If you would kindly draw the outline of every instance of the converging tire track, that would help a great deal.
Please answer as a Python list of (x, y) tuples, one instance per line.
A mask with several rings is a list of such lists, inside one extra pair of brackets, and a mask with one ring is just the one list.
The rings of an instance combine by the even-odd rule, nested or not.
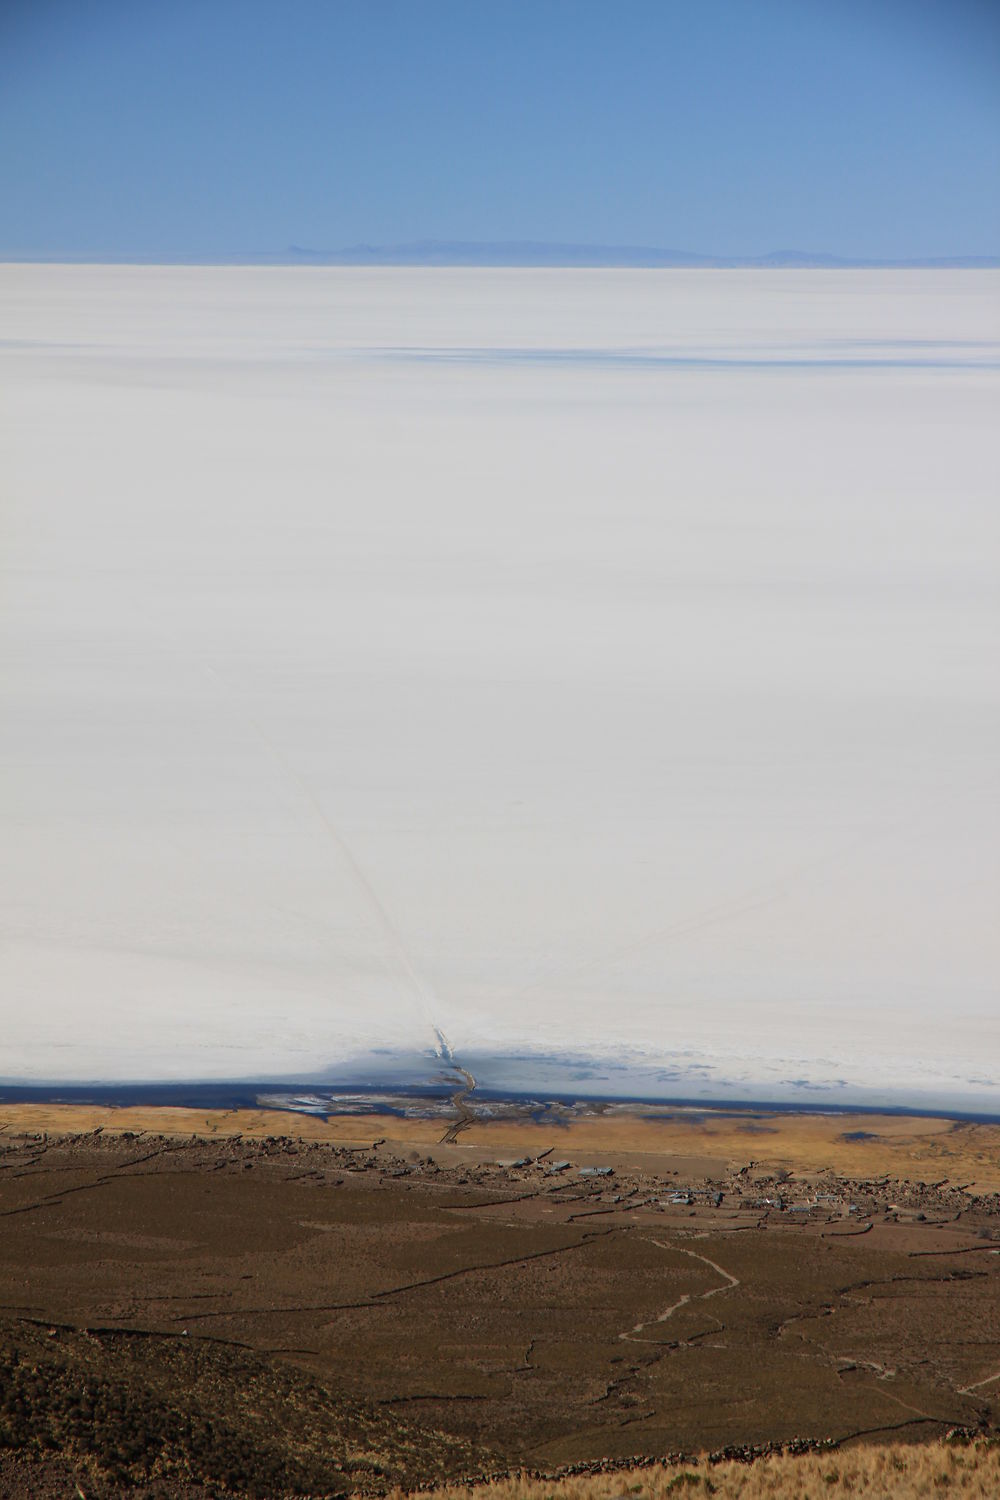
[(451, 1101), (458, 1113), (458, 1117), (447, 1129), (441, 1139), (440, 1144), (453, 1144), (461, 1131), (476, 1122), (476, 1115), (467, 1101), (476, 1087), (476, 1080), (471, 1073), (452, 1059), (451, 1068), (463, 1079), (463, 1086), (451, 1096)]

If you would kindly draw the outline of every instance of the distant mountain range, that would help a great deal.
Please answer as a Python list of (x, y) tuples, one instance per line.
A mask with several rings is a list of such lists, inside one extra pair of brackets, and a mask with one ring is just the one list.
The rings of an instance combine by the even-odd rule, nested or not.
[(358, 244), (336, 250), (321, 250), (293, 245), (279, 251), (243, 252), (224, 255), (172, 254), (8, 254), (0, 259), (38, 262), (267, 265), (286, 266), (355, 266), (651, 268), (853, 269), (858, 268), (1000, 268), (1000, 257), (967, 256), (902, 259), (850, 258), (821, 253), (784, 250), (757, 256), (731, 256), (709, 255), (643, 246), (617, 246), (521, 241), (480, 242), (427, 240), (393, 245)]
[(355, 245), (330, 253), (293, 246), (276, 260), (307, 264), (471, 266), (693, 268), (845, 268), (871, 266), (970, 267), (979, 266), (1000, 267), (1000, 257), (954, 257), (914, 260), (853, 259), (826, 254), (786, 250), (759, 256), (718, 256), (644, 246), (592, 245), (525, 241), (505, 242), (421, 241), (391, 246)]

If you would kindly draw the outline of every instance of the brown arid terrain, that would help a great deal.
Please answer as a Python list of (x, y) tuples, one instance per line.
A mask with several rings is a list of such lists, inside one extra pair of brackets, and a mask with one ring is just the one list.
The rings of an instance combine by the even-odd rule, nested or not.
[(689, 1122), (588, 1118), (559, 1127), (521, 1122), (359, 1116), (327, 1119), (263, 1111), (220, 1113), (17, 1106), (0, 1112), (0, 1495), (23, 1497), (373, 1495), (495, 1480), (488, 1494), (609, 1500), (615, 1495), (876, 1493), (999, 1493), (993, 1437), (1000, 1427), (1000, 1128), (875, 1116), (697, 1115)]

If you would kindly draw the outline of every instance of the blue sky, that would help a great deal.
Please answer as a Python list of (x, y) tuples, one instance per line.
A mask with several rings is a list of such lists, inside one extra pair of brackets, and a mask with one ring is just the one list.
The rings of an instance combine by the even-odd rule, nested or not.
[(720, 254), (757, 254), (783, 248), (877, 257), (1000, 254), (1000, 2), (989, 0), (469, 0), (5, 0), (0, 10), (0, 254), (209, 255), (424, 239), (523, 240), (658, 246)]

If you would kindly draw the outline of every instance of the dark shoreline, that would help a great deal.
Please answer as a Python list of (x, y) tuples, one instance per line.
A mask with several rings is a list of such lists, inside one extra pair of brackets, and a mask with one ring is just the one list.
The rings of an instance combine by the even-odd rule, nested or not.
[[(335, 1085), (306, 1081), (266, 1080), (240, 1082), (83, 1084), (67, 1085), (0, 1085), (0, 1105), (36, 1104), (76, 1106), (178, 1108), (227, 1111), (265, 1109), (330, 1118), (341, 1114), (354, 1116), (394, 1114), (404, 1118), (405, 1111), (391, 1100), (419, 1100), (448, 1106), (456, 1087), (452, 1079), (426, 1084), (371, 1083)], [(543, 1094), (476, 1087), (475, 1099), (484, 1104), (506, 1104), (546, 1112), (546, 1122), (557, 1127), (562, 1121), (547, 1112), (549, 1106), (584, 1108), (598, 1116), (631, 1107), (642, 1110), (648, 1118), (673, 1118), (679, 1112), (720, 1117), (787, 1115), (944, 1119), (966, 1124), (1000, 1124), (1000, 1113), (901, 1105), (815, 1103), (746, 1098), (709, 1101), (693, 1097), (627, 1095), (615, 1096), (547, 1091)], [(337, 1110), (336, 1099), (355, 1101), (351, 1110)]]

